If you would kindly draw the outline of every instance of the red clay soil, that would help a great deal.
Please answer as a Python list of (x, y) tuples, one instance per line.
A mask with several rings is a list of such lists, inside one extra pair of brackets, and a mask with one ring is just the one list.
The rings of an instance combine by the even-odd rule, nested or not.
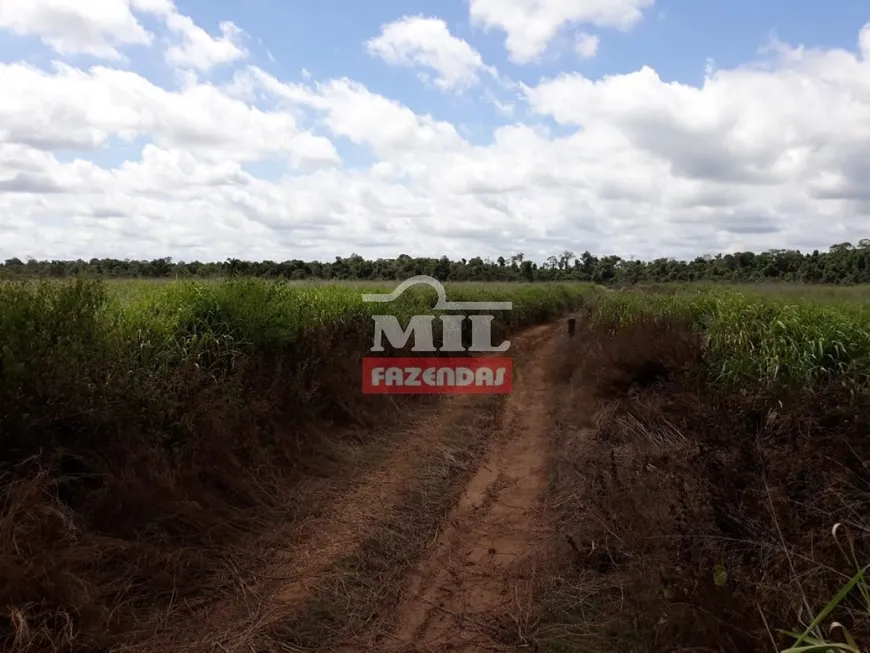
[[(497, 611), (501, 618), (510, 612), (512, 594), (521, 590), (526, 578), (517, 572), (534, 543), (534, 518), (544, 479), (547, 418), (543, 362), (549, 355), (558, 325), (535, 326), (511, 338), (512, 352), (525, 352), (534, 360), (514, 371), (514, 392), (505, 403), (505, 432), (486, 434), (493, 447), (439, 535), (434, 547), (409, 582), (406, 599), (398, 609), (397, 650), (413, 650), (401, 642), (445, 642), (455, 637), (469, 646), (486, 631), (472, 625), (476, 619), (490, 620), (481, 613)], [(288, 545), (275, 551), (274, 564), (258, 571), (248, 582), (240, 582), (237, 592), (201, 606), (191, 618), (171, 623), (134, 648), (146, 651), (246, 651), (259, 636), (294, 613), (311, 595), (336, 562), (360, 545), (385, 513), (412, 488), (420, 461), (438, 452), (453, 425), (468, 419), (476, 404), (472, 395), (446, 397), (400, 436), (389, 438), (395, 443), (387, 456), (366, 472), (324, 512), (296, 525), (287, 536)], [(375, 648), (363, 644), (350, 650), (382, 650), (383, 642)]]
[(546, 326), (528, 334), (543, 342), (517, 379), (505, 408), (504, 432), (494, 439), (492, 448), (444, 525), (431, 550), (411, 576), (403, 599), (393, 618), (397, 624), (391, 639), (383, 648), (389, 651), (488, 651), (506, 639), (521, 640), (523, 636), (522, 612), (527, 609), (535, 547), (540, 544), (537, 528), (538, 509), (546, 483), (546, 443), (551, 420), (543, 362), (549, 359), (558, 340), (554, 326)]

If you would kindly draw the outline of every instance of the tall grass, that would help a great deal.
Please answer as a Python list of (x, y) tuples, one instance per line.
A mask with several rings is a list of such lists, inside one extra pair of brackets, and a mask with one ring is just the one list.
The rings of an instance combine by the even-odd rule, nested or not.
[[(292, 489), (303, 474), (328, 474), (342, 467), (334, 458), (341, 435), (382, 437), (384, 428), (408, 415), (401, 408), (426, 397), (403, 399), (362, 394), (360, 357), (373, 347), (373, 314), (388, 312), (403, 318), (432, 311), (434, 290), (413, 288), (390, 304), (364, 304), (361, 292), (391, 291), (392, 287), (291, 283), (251, 279), (205, 282), (107, 283), (96, 281), (0, 283), (0, 579), (0, 650), (107, 651), (149, 620), (225, 586), (228, 561), (262, 555), (251, 539), (268, 524), (282, 523), (306, 507)], [(460, 285), (447, 288), (451, 300), (513, 300), (514, 310), (497, 315), (492, 326), (495, 338), (577, 306), (587, 288), (577, 285)]]
[[(866, 542), (867, 526), (865, 514), (851, 505), (866, 506), (866, 464), (862, 455), (867, 433), (864, 420), (870, 387), (870, 302), (866, 301), (866, 288), (831, 291), (822, 288), (685, 286), (641, 292), (598, 292), (590, 319), (605, 329), (611, 342), (616, 332), (626, 328), (678, 333), (688, 328), (703, 337), (702, 367), (712, 385), (698, 403), (687, 402), (684, 412), (691, 413), (706, 404), (725, 399), (727, 408), (716, 416), (728, 427), (705, 423), (697, 428), (697, 438), (723, 427), (729, 431), (728, 453), (750, 446), (752, 455), (729, 471), (728, 487), (741, 487), (742, 517), (748, 522), (759, 517), (751, 512), (750, 485), (741, 475), (758, 484), (765, 500), (763, 507), (772, 511), (771, 493), (788, 496), (815, 474), (819, 487), (789, 504), (778, 519), (798, 526), (789, 542), (782, 540), (781, 523), (777, 521), (778, 545), (801, 553), (806, 561), (826, 560), (828, 570), (836, 568), (812, 528), (825, 506), (844, 512), (851, 525)], [(832, 533), (852, 572), (828, 602), (812, 595), (831, 590), (818, 568), (812, 574), (797, 574), (789, 558), (792, 597), (805, 624), (798, 630), (778, 630), (776, 634), (785, 636), (792, 642), (781, 653), (868, 650), (856, 644), (855, 628), (866, 637), (866, 622), (870, 609), (865, 546), (859, 549), (853, 536), (838, 524)], [(771, 423), (777, 398), (787, 399), (786, 415)], [(776, 464), (754, 479), (753, 462), (766, 460)], [(760, 406), (766, 421), (760, 428), (753, 416)], [(714, 466), (699, 472), (708, 484), (717, 481), (709, 475)], [(739, 420), (744, 411), (750, 428), (741, 428)], [(663, 349), (659, 342), (652, 342), (652, 349)], [(838, 623), (835, 615), (845, 616), (844, 623)], [(805, 429), (814, 436), (801, 438)], [(764, 429), (764, 439), (754, 439)]]
[(650, 319), (658, 321), (687, 323), (705, 334), (707, 341), (706, 363), (716, 381), (731, 388), (760, 388), (787, 387), (809, 389), (832, 382), (841, 384), (854, 391), (865, 391), (870, 383), (870, 303), (838, 298), (791, 295), (778, 296), (727, 289), (698, 288), (670, 294), (601, 293), (592, 319), (619, 327), (629, 323)]
[[(338, 412), (337, 404), (346, 405), (355, 398), (337, 396), (351, 391), (355, 362), (371, 345), (373, 313), (389, 312), (404, 320), (417, 313), (429, 313), (436, 297), (432, 289), (414, 287), (389, 304), (363, 303), (362, 292), (389, 291), (391, 286), (312, 285), (250, 279), (211, 282), (127, 283), (104, 284), (98, 281), (0, 283), (0, 417), (5, 425), (4, 443), (23, 454), (56, 441), (62, 431), (64, 438), (92, 437), (119, 429), (142, 429), (183, 436), (203, 427), (196, 410), (210, 412), (213, 418), (234, 421), (245, 411), (244, 398), (258, 382), (267, 380), (272, 397), (291, 417)], [(576, 305), (587, 288), (576, 284), (546, 285), (459, 284), (448, 288), (452, 300), (512, 300), (514, 309), (497, 316), (492, 327), (497, 337), (521, 326), (545, 320)], [(206, 395), (208, 407), (195, 408)]]

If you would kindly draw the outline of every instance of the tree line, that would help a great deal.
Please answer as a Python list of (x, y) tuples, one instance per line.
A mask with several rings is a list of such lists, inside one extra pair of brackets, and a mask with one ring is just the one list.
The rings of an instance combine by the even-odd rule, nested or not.
[(847, 242), (831, 246), (828, 251), (804, 253), (797, 250), (775, 249), (760, 253), (742, 252), (701, 256), (690, 261), (662, 258), (646, 261), (626, 259), (613, 255), (598, 257), (585, 250), (580, 256), (569, 250), (540, 262), (531, 261), (522, 253), (494, 259), (477, 257), (468, 259), (424, 258), (401, 255), (396, 258), (370, 260), (355, 254), (329, 262), (294, 260), (282, 261), (248, 261), (232, 258), (219, 262), (175, 261), (168, 257), (149, 260), (122, 260), (109, 258), (84, 260), (44, 260), (11, 258), (0, 264), (0, 278), (60, 278), (80, 276), (119, 278), (212, 278), (238, 276), (251, 276), (297, 280), (313, 279), (332, 280), (401, 280), (421, 273), (446, 281), (542, 281), (573, 280), (609, 284), (692, 281), (753, 282), (774, 280), (810, 283), (845, 284), (870, 283), (870, 239), (861, 239), (857, 245)]

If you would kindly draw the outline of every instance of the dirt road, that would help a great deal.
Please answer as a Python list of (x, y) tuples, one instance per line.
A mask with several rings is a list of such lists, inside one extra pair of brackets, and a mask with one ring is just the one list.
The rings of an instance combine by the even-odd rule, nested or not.
[(545, 368), (563, 335), (559, 324), (534, 327), (512, 338), (512, 354), (516, 362), (511, 396), (453, 396), (415, 414), (379, 462), (364, 470), (323, 512), (294, 526), (286, 544), (275, 552), (274, 564), (239, 584), (240, 590), (213, 605), (205, 605), (182, 627), (170, 627), (154, 636), (142, 650), (249, 652), (318, 650), (406, 652), (419, 651), (486, 651), (509, 644), (522, 645), (526, 632), (526, 607), (533, 567), (539, 501), (546, 485), (547, 437), (551, 422)]
[[(523, 615), (536, 540), (537, 511), (540, 497), (545, 487), (546, 437), (549, 422), (547, 390), (542, 363), (551, 355), (555, 339), (547, 338), (529, 362), (506, 403), (503, 431), (492, 440), (490, 450), (477, 472), (465, 488), (460, 500), (449, 516), (433, 548), (414, 572), (396, 615), (397, 625), (388, 651), (456, 651), (491, 650), (492, 646), (507, 642), (522, 644), (524, 639)], [(537, 332), (550, 336), (554, 335), (553, 327), (548, 327)]]

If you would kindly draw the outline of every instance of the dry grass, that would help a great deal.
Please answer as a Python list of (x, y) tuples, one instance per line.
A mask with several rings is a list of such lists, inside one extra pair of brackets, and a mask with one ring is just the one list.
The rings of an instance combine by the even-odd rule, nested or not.
[[(556, 438), (550, 498), (553, 521), (551, 553), (537, 593), (541, 625), (535, 637), (542, 650), (569, 651), (581, 641), (585, 651), (658, 651), (665, 650), (766, 651), (786, 648), (791, 640), (777, 629), (802, 631), (855, 572), (855, 561), (846, 558), (830, 533), (834, 522), (850, 525), (857, 560), (870, 560), (870, 479), (866, 462), (870, 457), (870, 405), (838, 386), (816, 387), (810, 403), (801, 391), (777, 394), (728, 392), (711, 383), (702, 364), (705, 341), (680, 321), (640, 320), (620, 330), (604, 323), (577, 335), (573, 350), (553, 363), (552, 376), (561, 385), (560, 430)], [(826, 619), (842, 622), (862, 646), (870, 645), (870, 622), (858, 596), (849, 596)]]

